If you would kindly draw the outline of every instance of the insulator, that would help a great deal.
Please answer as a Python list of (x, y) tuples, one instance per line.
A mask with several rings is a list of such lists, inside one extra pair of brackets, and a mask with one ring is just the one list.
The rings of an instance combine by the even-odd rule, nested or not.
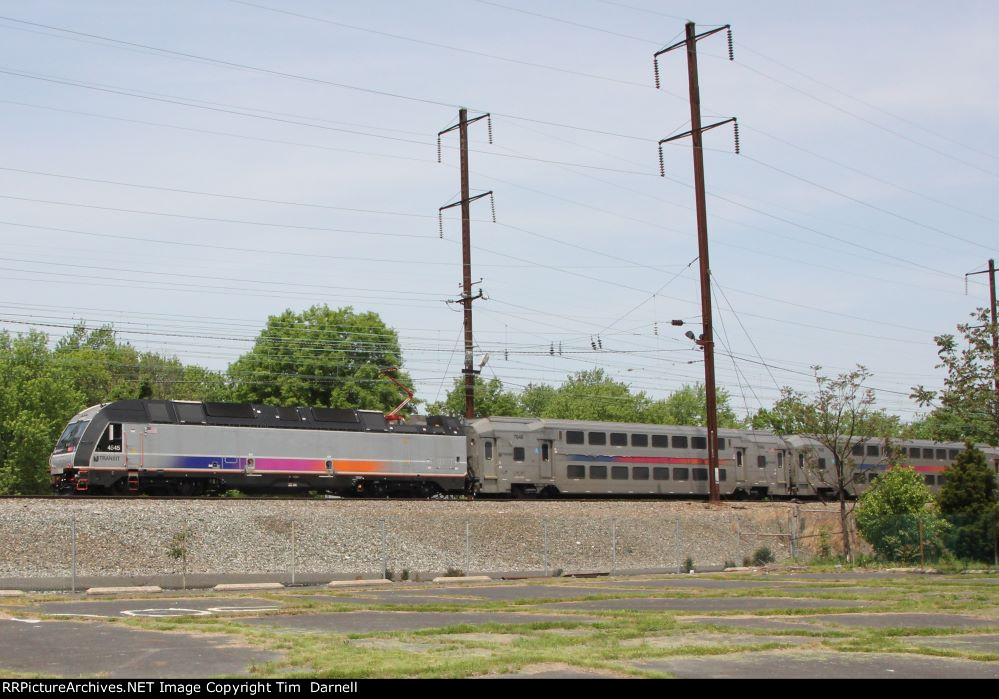
[(665, 177), (665, 173), (664, 158), (661, 143), (659, 149), (659, 159), (660, 173), (661, 177)]
[(496, 216), (494, 196), (490, 193), (490, 200), (492, 215), (492, 219), (493, 223), (496, 223)]
[(603, 350), (602, 349), (602, 341), (599, 335), (597, 337), (597, 342), (599, 349)]
[(507, 361), (509, 360), (509, 353), (508, 349), (504, 349), (504, 360)]
[(734, 61), (734, 53), (732, 32), (731, 29), (727, 29), (728, 52), (730, 61)]
[(654, 322), (654, 335), (658, 335), (658, 323), (656, 322)]
[(654, 58), (654, 67), (655, 85), (656, 89), (660, 89), (660, 77), (658, 63), (657, 58)]
[(489, 144), (493, 144), (493, 133), (492, 129), (491, 116), (487, 114), (487, 122), (488, 140)]
[(595, 342), (591, 336), (591, 347), (595, 352), (597, 348), (597, 347)]
[(550, 346), (550, 356), (554, 356), (554, 343), (551, 343)]
[(734, 137), (735, 153), (740, 155), (740, 138), (738, 122), (734, 120), (733, 124), (734, 130)]
[(440, 239), (443, 239), (443, 219), (442, 212), (439, 211), (439, 235)]
[(438, 163), (442, 163), (442, 151), (441, 138), (438, 134), (437, 141), (437, 159)]
[(558, 345), (558, 352), (559, 356), (562, 356), (563, 352), (562, 349), (562, 345), (561, 341)]

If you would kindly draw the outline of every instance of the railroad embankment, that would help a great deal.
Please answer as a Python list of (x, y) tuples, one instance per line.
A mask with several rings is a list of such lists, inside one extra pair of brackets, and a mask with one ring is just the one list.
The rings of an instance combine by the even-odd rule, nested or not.
[(445, 574), (511, 572), (547, 574), (576, 571), (678, 570), (691, 564), (700, 569), (741, 563), (761, 547), (769, 548), (777, 562), (811, 558), (824, 546), (835, 548), (839, 541), (838, 508), (820, 503), (727, 503), (714, 507), (702, 502), (658, 501), (418, 501), (213, 499), (195, 500), (160, 500), (148, 498), (113, 500), (67, 498), (59, 500), (0, 500), (0, 579), (109, 577), (140, 580), (158, 576), (185, 576), (186, 582), (216, 576), (256, 576), (281, 581), (382, 575), (383, 567), (397, 578)]

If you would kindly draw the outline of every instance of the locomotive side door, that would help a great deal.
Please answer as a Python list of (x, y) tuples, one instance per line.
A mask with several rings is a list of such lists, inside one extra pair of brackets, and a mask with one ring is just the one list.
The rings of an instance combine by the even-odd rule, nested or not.
[(144, 464), (144, 431), (139, 431), (136, 426), (126, 425), (123, 428), (124, 432), (122, 436), (125, 443), (124, 448), (124, 463), (127, 468), (134, 469), (142, 468)]

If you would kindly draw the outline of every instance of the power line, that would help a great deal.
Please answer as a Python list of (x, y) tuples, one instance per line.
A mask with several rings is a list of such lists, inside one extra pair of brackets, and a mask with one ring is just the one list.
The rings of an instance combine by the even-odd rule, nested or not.
[(324, 18), (272, 7), (259, 4), (245, 0), (227, 0), (230, 2), (267, 11), (371, 34), (457, 52), (525, 66), (539, 68), (555, 72), (583, 77), (619, 84), (644, 88), (649, 88), (647, 84), (594, 74), (561, 67), (518, 59), (466, 48), (454, 46), (412, 37), (345, 23)]

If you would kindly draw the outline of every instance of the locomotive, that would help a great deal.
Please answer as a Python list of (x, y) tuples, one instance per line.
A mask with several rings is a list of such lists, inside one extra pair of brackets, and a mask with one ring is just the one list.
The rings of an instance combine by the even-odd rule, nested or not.
[[(248, 493), (313, 492), (344, 496), (447, 497), (465, 495), (522, 497), (647, 496), (708, 497), (708, 457), (706, 429), (698, 427), (505, 417), (487, 417), (465, 421), (445, 416), (414, 416), (402, 421), (376, 411), (180, 401), (124, 400), (91, 407), (74, 416), (60, 438), (49, 461), (52, 486), (59, 493), (211, 495), (234, 489)], [(720, 430), (718, 436), (719, 466), (715, 475), (723, 498), (826, 497), (835, 493), (835, 472), (832, 452), (801, 435), (782, 437), (766, 431)], [(945, 482), (946, 469), (965, 445), (915, 440), (891, 444), (933, 489)], [(853, 447), (854, 473), (851, 495), (860, 495), (887, 466), (888, 456), (882, 440), (862, 438)], [(999, 448), (984, 447), (992, 468), (999, 474)]]

